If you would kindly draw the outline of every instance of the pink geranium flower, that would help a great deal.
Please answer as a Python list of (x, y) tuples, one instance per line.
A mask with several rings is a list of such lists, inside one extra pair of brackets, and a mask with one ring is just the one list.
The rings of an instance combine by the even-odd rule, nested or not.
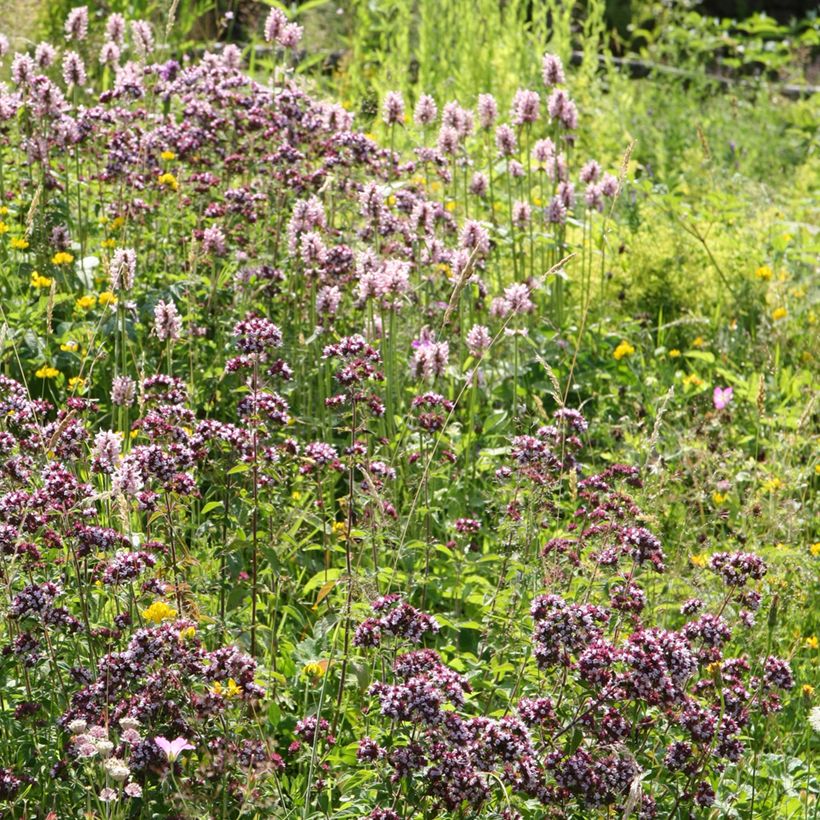
[(733, 396), (733, 387), (727, 387), (723, 388), (716, 386), (713, 392), (713, 401), (714, 407), (718, 410), (724, 410), (732, 400)]
[(154, 739), (157, 746), (164, 752), (169, 763), (174, 763), (183, 750), (191, 750), (195, 748), (188, 740), (182, 737), (178, 737), (171, 741), (161, 736)]

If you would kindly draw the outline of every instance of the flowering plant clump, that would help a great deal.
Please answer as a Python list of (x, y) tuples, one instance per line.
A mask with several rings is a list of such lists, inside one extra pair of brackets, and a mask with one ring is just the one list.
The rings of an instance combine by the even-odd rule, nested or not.
[[(501, 100), (483, 90), (471, 101), (387, 91), (374, 111), (376, 136), (363, 132), (347, 107), (318, 97), (294, 70), (304, 28), (276, 6), (259, 25), (267, 75), (236, 44), (176, 57), (149, 21), (78, 6), (67, 15), (60, 44), (0, 46), (9, 81), (0, 85), (0, 246), (3, 322), (0, 342), (0, 578), (2, 582), (0, 814), (107, 817), (336, 817), (340, 818), (694, 816), (701, 811), (754, 811), (760, 759), (774, 767), (776, 727), (810, 705), (806, 653), (817, 651), (817, 637), (788, 638), (782, 624), (787, 575), (755, 530), (765, 503), (785, 505), (786, 484), (770, 470), (754, 487), (732, 484), (728, 455), (709, 493), (663, 483), (694, 461), (665, 436), (662, 417), (679, 378), (710, 454), (724, 447), (730, 426), (754, 401), (757, 432), (738, 446), (757, 448), (735, 480), (747, 483), (765, 465), (766, 385), (745, 389), (724, 356), (707, 390), (705, 374), (663, 371), (671, 389), (647, 430), (627, 435), (625, 418), (648, 418), (640, 389), (658, 384), (644, 330), (603, 331), (614, 230), (631, 224), (630, 165), (588, 150), (582, 104), (561, 58), (549, 52), (533, 68), (540, 81)], [(717, 360), (699, 339), (669, 351), (670, 367)]]

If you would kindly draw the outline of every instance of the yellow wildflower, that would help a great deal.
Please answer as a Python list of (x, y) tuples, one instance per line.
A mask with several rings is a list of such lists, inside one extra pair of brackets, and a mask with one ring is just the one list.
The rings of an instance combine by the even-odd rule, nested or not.
[(160, 155), (161, 159), (166, 161), (170, 161), (176, 158), (175, 152), (168, 150), (163, 150)]
[(817, 557), (820, 556), (820, 542), (814, 542), (810, 547), (810, 552), (813, 557)]
[(445, 207), (448, 212), (452, 212), (455, 211), (456, 207), (456, 202), (451, 200), (450, 200), (446, 202)]
[(820, 642), (816, 636), (810, 636), (805, 639), (805, 646), (807, 649), (816, 650), (820, 646)]
[(108, 249), (116, 247), (117, 243), (115, 239), (109, 238), (110, 239), (105, 239), (101, 241), (101, 247)]
[(303, 669), (303, 674), (307, 677), (315, 679), (323, 677), (326, 671), (327, 665), (327, 661), (321, 661), (319, 662), (310, 662), (305, 665)]
[(121, 216), (117, 216), (111, 223), (111, 230), (117, 230), (123, 226), (125, 222), (125, 218)]
[(73, 340), (70, 340), (60, 345), (60, 349), (65, 352), (76, 352), (79, 346), (77, 342)]
[(387, 201), (387, 205), (391, 206), (395, 205), (396, 201), (396, 196), (392, 194), (388, 196)]
[(702, 553), (700, 554), (690, 556), (691, 563), (697, 567), (702, 568), (706, 566), (708, 559), (707, 555)]
[(32, 271), (31, 278), (31, 286), (37, 289), (46, 288), (50, 287), (52, 283), (52, 279), (42, 275), (37, 271)]
[(770, 493), (774, 492), (779, 489), (783, 486), (781, 479), (775, 477), (766, 481), (762, 484), (761, 488), (764, 493)]
[(622, 340), (618, 345), (613, 352), (613, 356), (616, 360), (620, 360), (626, 356), (630, 356), (635, 352), (635, 348), (626, 340)]
[(162, 601), (155, 601), (145, 610), (142, 613), (143, 618), (148, 621), (158, 624), (165, 620), (170, 620), (176, 617), (177, 611)]
[(10, 209), (6, 206), (0, 206), (0, 215), (4, 216), (8, 214)]
[(727, 494), (722, 494), (716, 491), (712, 495), (713, 502), (717, 505), (723, 504), (727, 500), (728, 496)]
[(75, 304), (79, 309), (84, 310), (88, 310), (92, 308), (96, 305), (96, 296), (92, 295), (85, 295), (76, 300)]
[(696, 348), (700, 348), (704, 346), (705, 342), (705, 341), (702, 336), (697, 336), (692, 343), (692, 346)]
[(347, 526), (345, 522), (338, 521), (333, 523), (332, 528), (333, 532), (337, 538), (344, 539), (346, 532)]
[(75, 377), (71, 377), (68, 381), (68, 385), (69, 389), (81, 391), (85, 385), (85, 379), (76, 375)]
[(772, 280), (773, 275), (773, 271), (768, 265), (764, 265), (757, 268), (755, 272), (755, 276), (759, 279), (766, 281)]
[(99, 304), (103, 306), (112, 305), (116, 305), (118, 300), (116, 296), (111, 291), (105, 291), (100, 293), (98, 298)]
[(684, 377), (682, 381), (683, 381), (684, 386), (691, 386), (697, 388), (704, 386), (704, 381), (696, 374), (692, 373)]
[(13, 237), (10, 242), (12, 248), (19, 250), (25, 250), (29, 247), (29, 243), (26, 239), (19, 237)]
[(167, 187), (174, 191), (178, 191), (179, 185), (177, 178), (171, 173), (167, 172), (160, 175), (158, 179), (159, 185)]
[(192, 626), (183, 629), (179, 632), (179, 636), (181, 640), (186, 640), (194, 637), (196, 633), (196, 628)]
[(802, 684), (801, 691), (804, 697), (809, 698), (813, 697), (815, 691), (814, 687), (808, 684)]
[(773, 320), (778, 321), (784, 318), (789, 314), (786, 308), (781, 306), (776, 308), (772, 313)]
[(1, 221), (0, 222), (0, 235), (2, 235), (8, 232), (9, 231), (9, 227), (5, 222)]
[(49, 379), (54, 378), (59, 375), (59, 370), (49, 365), (45, 365), (39, 369), (35, 373), (36, 377), (44, 379)]
[(60, 251), (54, 254), (51, 261), (53, 265), (58, 266), (66, 265), (70, 264), (75, 260), (72, 254), (64, 251)]
[(681, 356), (681, 352), (678, 348), (674, 348), (669, 351), (669, 357), (672, 358), (677, 358)]

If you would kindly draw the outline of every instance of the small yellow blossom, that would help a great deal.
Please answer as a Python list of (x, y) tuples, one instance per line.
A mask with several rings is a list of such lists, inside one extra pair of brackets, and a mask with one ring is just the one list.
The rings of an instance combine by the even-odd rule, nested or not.
[(807, 649), (816, 650), (820, 646), (820, 642), (816, 636), (810, 636), (805, 639), (805, 646)]
[(169, 188), (177, 192), (179, 188), (179, 183), (176, 177), (171, 173), (167, 172), (160, 175), (158, 179), (159, 184)]
[(71, 377), (68, 381), (68, 385), (69, 389), (81, 391), (85, 385), (85, 379), (76, 375), (75, 377)]
[(303, 669), (303, 674), (307, 677), (318, 679), (324, 676), (327, 666), (327, 661), (321, 661), (319, 662), (311, 662), (306, 664)]
[(112, 230), (117, 230), (122, 227), (125, 223), (125, 218), (121, 216), (117, 216), (117, 217), (113, 219), (110, 226)]
[(70, 264), (75, 260), (72, 254), (65, 251), (60, 251), (54, 254), (51, 261), (53, 265), (58, 266), (66, 265)]
[(183, 629), (179, 632), (179, 636), (181, 640), (185, 640), (190, 639), (194, 637), (196, 633), (196, 628), (192, 626)]
[(456, 207), (456, 202), (452, 200), (450, 200), (446, 202), (445, 207), (448, 212), (452, 212), (455, 211)]
[(721, 668), (721, 664), (718, 662), (713, 662), (708, 664), (706, 668), (707, 673), (711, 676), (716, 676), (720, 672)]
[(165, 620), (170, 620), (176, 617), (177, 611), (162, 601), (155, 601), (145, 610), (142, 613), (143, 618), (148, 621), (158, 624)]
[(2, 235), (8, 232), (9, 231), (9, 227), (4, 221), (0, 221), (0, 235)]
[(99, 294), (98, 300), (100, 305), (105, 306), (112, 305), (116, 305), (118, 300), (114, 293), (108, 291), (104, 291)]
[(19, 250), (25, 250), (29, 248), (29, 243), (26, 239), (19, 237), (14, 237), (10, 240), (11, 248)]
[(700, 388), (704, 385), (704, 381), (696, 374), (692, 373), (684, 377), (682, 381), (685, 387), (691, 386), (696, 388)]
[(712, 499), (715, 504), (718, 505), (724, 504), (728, 497), (727, 493), (726, 495), (719, 492), (715, 491), (712, 495)]
[(690, 556), (691, 563), (697, 567), (702, 568), (706, 566), (708, 558), (705, 554), (702, 553), (700, 554)]
[(35, 374), (37, 378), (47, 379), (56, 378), (59, 374), (59, 370), (49, 365), (45, 365), (37, 370)]
[(8, 214), (10, 209), (6, 206), (0, 206), (0, 216), (4, 216)]
[(669, 351), (669, 357), (672, 358), (677, 358), (681, 356), (681, 352), (678, 348), (674, 348)]
[(820, 556), (820, 542), (814, 542), (810, 547), (810, 552), (813, 557), (817, 557)]
[(37, 289), (46, 288), (50, 287), (52, 283), (52, 279), (42, 275), (37, 271), (32, 271), (31, 278), (31, 286)]
[(626, 356), (630, 356), (635, 352), (635, 348), (626, 340), (622, 340), (618, 345), (613, 352), (613, 356), (616, 360), (620, 360)]
[(396, 201), (396, 196), (392, 194), (388, 196), (387, 201), (387, 205), (391, 206), (395, 205)]
[(705, 345), (705, 341), (703, 337), (699, 336), (694, 339), (692, 346), (696, 348), (701, 348)]
[(160, 156), (162, 160), (169, 161), (173, 160), (177, 157), (174, 151), (169, 150), (165, 150), (161, 152)]
[(338, 521), (333, 523), (332, 528), (333, 532), (336, 537), (340, 539), (344, 539), (345, 537), (347, 526), (345, 522)]
[(96, 296), (92, 295), (85, 295), (76, 300), (75, 304), (79, 309), (84, 310), (88, 310), (93, 308), (96, 304)]
[(73, 340), (70, 340), (60, 345), (60, 349), (65, 352), (76, 352), (79, 346), (77, 342)]
[(775, 477), (766, 481), (762, 484), (761, 488), (764, 493), (771, 493), (776, 491), (783, 486), (781, 479)]
[(814, 696), (815, 691), (814, 687), (808, 684), (803, 684), (801, 688), (802, 695), (806, 698), (810, 698)]
[(786, 308), (781, 306), (776, 308), (772, 313), (773, 320), (778, 321), (784, 318), (789, 314)]
[(773, 275), (773, 271), (768, 265), (764, 265), (757, 268), (755, 272), (755, 276), (759, 279), (766, 281), (772, 280)]
[(110, 239), (105, 239), (101, 241), (101, 247), (108, 249), (116, 247), (117, 241), (112, 238), (108, 238)]

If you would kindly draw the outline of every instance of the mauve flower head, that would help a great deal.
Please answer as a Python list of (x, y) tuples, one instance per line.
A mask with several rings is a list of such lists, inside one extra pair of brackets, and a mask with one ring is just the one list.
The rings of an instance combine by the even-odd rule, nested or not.
[(495, 136), (495, 140), (499, 155), (503, 157), (509, 157), (513, 155), (517, 148), (517, 142), (515, 133), (511, 127), (507, 124), (502, 124), (496, 129)]
[(84, 40), (88, 32), (88, 10), (86, 6), (72, 8), (67, 16), (64, 29), (67, 39), (77, 41)]
[(156, 745), (165, 755), (169, 763), (174, 763), (182, 752), (186, 750), (192, 750), (196, 747), (183, 737), (178, 737), (171, 741), (161, 736), (154, 738)]
[(563, 65), (561, 59), (556, 55), (545, 53), (542, 59), (542, 79), (547, 89), (565, 82), (565, 75)]
[(531, 206), (525, 201), (514, 201), (512, 213), (512, 220), (515, 225), (522, 229), (529, 223), (531, 216)]
[(594, 160), (589, 160), (582, 168), (579, 175), (582, 182), (589, 184), (597, 181), (601, 173), (601, 166)]
[(213, 256), (223, 256), (226, 252), (226, 241), (225, 236), (221, 228), (217, 225), (213, 225), (206, 228), (203, 233), (202, 242), (202, 249), (204, 253)]
[(303, 35), (303, 27), (295, 23), (288, 23), (283, 29), (278, 38), (279, 43), (285, 48), (295, 49), (301, 40)]
[(479, 357), (490, 348), (492, 340), (489, 332), (486, 326), (475, 324), (466, 335), (466, 342), (468, 350), (471, 356), (475, 357)]
[(107, 40), (119, 46), (123, 44), (126, 31), (126, 21), (122, 14), (115, 12), (110, 14), (106, 22), (105, 31)]
[(148, 22), (141, 20), (133, 20), (131, 23), (131, 31), (133, 43), (137, 54), (144, 60), (154, 49), (154, 39), (151, 27)]
[(733, 387), (723, 387), (715, 386), (713, 393), (713, 403), (716, 410), (723, 410), (731, 403), (733, 396)]
[(477, 107), (480, 127), (486, 130), (492, 128), (498, 117), (498, 107), (495, 98), (490, 94), (479, 94)]
[(402, 124), (404, 120), (405, 105), (404, 100), (400, 92), (394, 91), (387, 92), (383, 102), (382, 111), (383, 121), (388, 125)]
[(41, 69), (45, 69), (52, 65), (56, 57), (56, 50), (49, 42), (40, 42), (35, 49), (35, 61)]
[(535, 144), (532, 151), (533, 159), (540, 164), (545, 165), (555, 155), (555, 144), (551, 139), (548, 138), (544, 139), (539, 139)]
[(272, 8), (265, 21), (264, 28), (264, 38), (269, 43), (279, 40), (280, 35), (288, 24), (288, 20), (284, 12), (277, 8)]
[(414, 121), (417, 126), (422, 127), (429, 125), (435, 121), (438, 113), (436, 103), (432, 96), (426, 94), (422, 94), (417, 101), (414, 111)]
[(67, 86), (81, 86), (85, 84), (86, 80), (86, 72), (84, 63), (81, 57), (75, 51), (67, 51), (63, 58), (62, 68), (64, 81)]
[(107, 41), (101, 48), (98, 59), (100, 64), (112, 66), (118, 64), (121, 54), (119, 46), (115, 43), (111, 41)]
[(136, 384), (133, 379), (127, 376), (117, 376), (112, 380), (111, 395), (111, 400), (113, 404), (120, 406), (131, 406), (134, 401), (136, 393)]
[(540, 99), (538, 93), (534, 91), (526, 89), (518, 89), (513, 99), (511, 115), (512, 120), (515, 125), (531, 124), (537, 121), (539, 117), (540, 103)]
[(470, 181), (469, 189), (471, 194), (478, 197), (483, 197), (487, 194), (489, 184), (487, 176), (482, 172), (475, 172)]
[(535, 305), (530, 298), (530, 289), (526, 284), (520, 283), (515, 283), (505, 288), (504, 299), (507, 311), (514, 314), (530, 313), (535, 307)]
[(154, 309), (154, 333), (160, 341), (176, 341), (180, 339), (182, 328), (182, 321), (175, 304), (172, 300), (168, 302), (160, 299)]
[(459, 135), (456, 129), (447, 125), (442, 125), (439, 131), (437, 142), (437, 147), (442, 154), (449, 155), (455, 154), (458, 149), (460, 141)]

